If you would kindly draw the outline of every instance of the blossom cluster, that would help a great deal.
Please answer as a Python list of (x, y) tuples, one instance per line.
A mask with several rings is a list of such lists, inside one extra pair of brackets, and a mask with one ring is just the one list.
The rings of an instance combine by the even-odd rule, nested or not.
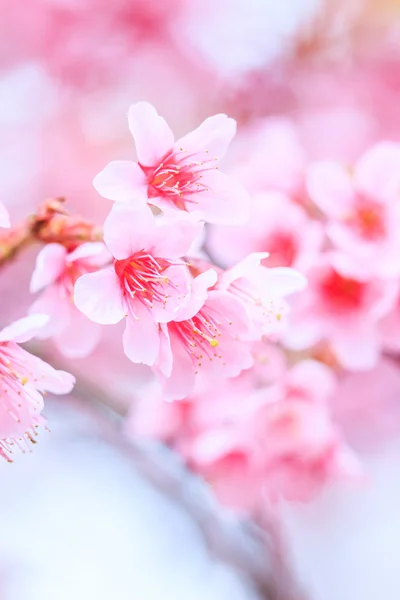
[[(236, 133), (236, 122), (223, 113), (208, 118), (195, 130), (176, 140), (170, 127), (151, 104), (140, 101), (129, 108), (128, 124), (135, 143), (137, 160), (112, 160), (94, 179), (94, 187), (101, 196), (113, 202), (100, 234), (97, 229), (75, 220), (72, 225), (63, 217), (52, 230), (47, 213), (39, 221), (47, 233), (38, 239), (46, 244), (39, 252), (29, 288), (36, 296), (26, 317), (0, 332), (0, 364), (2, 379), (1, 453), (9, 459), (13, 443), (31, 438), (37, 426), (43, 424), (41, 392), (69, 393), (74, 377), (50, 367), (17, 346), (32, 336), (51, 340), (65, 357), (77, 359), (89, 355), (98, 344), (103, 328), (125, 322), (122, 345), (128, 360), (148, 366), (152, 377), (148, 387), (132, 391), (134, 401), (125, 425), (126, 434), (160, 440), (177, 450), (191, 468), (207, 480), (224, 503), (256, 513), (267, 503), (281, 499), (306, 500), (331, 481), (363, 478), (362, 468), (334, 415), (337, 392), (347, 374), (368, 372), (378, 367), (384, 355), (400, 350), (400, 145), (389, 142), (377, 144), (350, 166), (329, 161), (311, 162), (306, 156), (290, 123), (265, 120), (258, 128), (256, 140), (244, 131), (244, 155), (239, 152), (224, 173), (219, 164)], [(10, 227), (8, 215), (0, 204), (0, 226)]]

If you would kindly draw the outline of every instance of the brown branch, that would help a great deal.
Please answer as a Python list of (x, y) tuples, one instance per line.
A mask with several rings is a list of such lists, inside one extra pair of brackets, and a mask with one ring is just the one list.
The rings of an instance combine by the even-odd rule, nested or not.
[(40, 206), (35, 214), (31, 215), (23, 222), (8, 230), (0, 231), (0, 267), (15, 257), (20, 251), (36, 242), (45, 244), (50, 243), (59, 243), (65, 246), (68, 250), (72, 250), (82, 243), (92, 241), (101, 241), (103, 237), (102, 229), (79, 216), (69, 215), (64, 206), (65, 199), (61, 198), (53, 198), (46, 201)]

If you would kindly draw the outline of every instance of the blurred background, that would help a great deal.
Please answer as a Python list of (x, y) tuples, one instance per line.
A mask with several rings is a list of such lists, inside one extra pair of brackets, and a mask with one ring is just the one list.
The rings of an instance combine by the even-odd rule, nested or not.
[[(274, 170), (268, 166), (268, 153), (254, 158), (260, 171), (287, 180), (289, 188), (307, 160), (330, 158), (349, 163), (380, 138), (400, 141), (400, 2), (394, 0), (115, 0), (0, 0), (1, 198), (16, 223), (47, 197), (66, 196), (70, 210), (101, 223), (111, 205), (93, 190), (92, 179), (110, 160), (135, 158), (126, 116), (130, 103), (148, 99), (168, 121), (178, 137), (210, 115), (223, 111), (238, 120), (238, 136), (225, 163), (228, 170), (244, 159), (261, 121), (294, 131), (300, 151), (271, 141)], [(94, 354), (86, 359), (66, 360), (54, 350), (46, 350), (49, 361), (76, 374), (80, 382), (74, 399), (47, 399), (46, 414), (52, 434), (42, 433), (33, 455), (20, 456), (13, 465), (0, 463), (3, 492), (0, 496), (0, 600), (43, 600), (129, 598), (148, 600), (276, 598), (260, 591), (263, 577), (272, 577), (271, 556), (274, 552), (236, 516), (219, 508), (201, 482), (189, 475), (176, 457), (158, 445), (145, 451), (115, 435), (118, 425), (110, 407), (123, 416), (149, 376), (146, 368), (133, 365), (122, 354), (119, 331), (106, 332)], [(289, 570), (311, 600), (398, 599), (400, 595), (399, 555), (400, 447), (397, 425), (400, 374), (389, 365), (381, 376), (385, 386), (371, 384), (361, 399), (348, 383), (335, 410), (348, 439), (362, 456), (369, 478), (363, 489), (338, 486), (327, 489), (308, 504), (287, 504), (282, 507), (283, 536)], [(0, 326), (23, 315), (30, 304), (29, 279), (38, 249), (32, 249), (0, 273)], [(377, 421), (373, 406), (381, 406), (383, 393), (388, 407), (383, 424)], [(283, 591), (282, 600), (293, 597)]]

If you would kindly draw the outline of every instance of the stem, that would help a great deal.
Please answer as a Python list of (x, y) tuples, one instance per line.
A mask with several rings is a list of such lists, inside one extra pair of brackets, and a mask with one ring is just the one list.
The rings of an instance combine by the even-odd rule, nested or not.
[(20, 251), (36, 242), (45, 244), (50, 243), (58, 243), (63, 245), (70, 251), (85, 242), (102, 241), (103, 237), (102, 229), (78, 216), (71, 215), (64, 209), (64, 198), (54, 198), (46, 201), (40, 206), (35, 214), (31, 215), (22, 223), (8, 230), (0, 232), (0, 267), (16, 257)]

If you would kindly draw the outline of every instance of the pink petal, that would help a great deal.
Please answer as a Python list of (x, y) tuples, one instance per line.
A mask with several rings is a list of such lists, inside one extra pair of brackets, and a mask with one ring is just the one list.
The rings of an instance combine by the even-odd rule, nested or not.
[(190, 155), (200, 153), (205, 153), (203, 160), (213, 160), (222, 158), (236, 133), (236, 121), (225, 114), (217, 114), (204, 120), (198, 128), (179, 139), (175, 144), (175, 148), (178, 152), (182, 148), (184, 152)]
[(156, 232), (156, 239), (154, 244), (154, 248), (158, 256), (162, 256), (170, 258), (179, 258), (186, 255), (194, 241), (202, 232), (204, 224), (195, 220), (191, 220), (189, 216), (185, 217), (165, 218), (159, 223), (157, 223)]
[(57, 280), (58, 277), (62, 275), (65, 269), (65, 265), (67, 252), (65, 248), (61, 245), (56, 243), (52, 243), (46, 245), (39, 253), (36, 260), (36, 266), (31, 278), (30, 287), (31, 293), (34, 293), (46, 287)]
[(172, 149), (174, 142), (174, 136), (172, 131), (163, 117), (159, 116), (155, 108), (150, 104), (146, 102), (139, 102), (130, 106), (128, 117), (130, 130), (135, 142), (138, 160), (143, 166), (155, 166)]
[(170, 377), (164, 381), (164, 393), (167, 400), (181, 400), (187, 397), (193, 389), (196, 377), (191, 359), (184, 349), (181, 343), (175, 336), (171, 336), (171, 340), (170, 340), (173, 359), (173, 364)]
[(393, 196), (398, 194), (400, 187), (400, 144), (388, 142), (383, 142), (378, 144), (365, 153), (358, 162), (355, 171), (355, 177), (357, 188), (376, 199), (388, 200), (393, 198)]
[(159, 323), (165, 323), (175, 319), (178, 313), (179, 309), (184, 303), (189, 293), (191, 278), (186, 266), (171, 266), (162, 273), (169, 281), (165, 284), (159, 284), (158, 288), (161, 295), (168, 295), (166, 302), (159, 302), (153, 301), (151, 312), (153, 319)]
[(93, 181), (93, 186), (102, 197), (115, 201), (125, 203), (131, 202), (137, 205), (142, 205), (147, 203), (147, 180), (144, 173), (138, 164), (132, 161), (120, 161), (111, 161), (100, 173), (96, 175)]
[(37, 339), (45, 339), (55, 335), (69, 325), (70, 315), (74, 307), (72, 300), (66, 296), (62, 287), (56, 284), (46, 288), (40, 295), (37, 300), (33, 303), (29, 309), (28, 314), (46, 314), (49, 318), (47, 323), (37, 334)]
[(123, 345), (126, 356), (134, 363), (142, 363), (151, 366), (156, 362), (159, 350), (159, 342), (158, 325), (154, 320), (149, 310), (143, 304), (139, 302), (135, 302), (134, 309), (135, 316), (129, 315), (126, 321), (126, 326), (123, 337)]
[(328, 367), (318, 361), (309, 359), (310, 360), (302, 360), (291, 368), (288, 378), (291, 386), (308, 390), (318, 399), (324, 400), (332, 395), (337, 385), (337, 381), (333, 371)]
[(165, 324), (161, 324), (159, 328), (159, 351), (156, 362), (157, 369), (166, 377), (170, 377), (172, 371), (173, 361), (173, 355), (172, 355), (170, 338), (168, 328)]
[(69, 264), (78, 260), (86, 259), (97, 258), (101, 259), (101, 262), (105, 262), (107, 260), (111, 260), (111, 257), (106, 248), (103, 242), (89, 242), (79, 245), (75, 250), (71, 252), (67, 255), (67, 260)]
[(332, 343), (332, 347), (338, 359), (345, 368), (354, 371), (367, 370), (371, 369), (377, 364), (380, 353), (379, 341), (376, 328), (372, 325), (366, 324), (362, 326), (354, 323), (347, 330), (336, 333)]
[(0, 227), (5, 228), (9, 228), (10, 226), (10, 221), (9, 217), (8, 212), (2, 202), (0, 202)]
[(197, 276), (192, 282), (190, 294), (182, 304), (174, 320), (181, 321), (192, 318), (200, 309), (204, 304), (208, 296), (208, 291), (210, 287), (214, 286), (218, 279), (216, 271), (209, 269)]
[(309, 167), (306, 176), (306, 184), (308, 192), (312, 200), (328, 217), (335, 218), (340, 218), (351, 210), (354, 198), (354, 193), (352, 183), (349, 175), (342, 166), (333, 162), (326, 161), (314, 164)]
[(30, 378), (35, 388), (42, 391), (47, 391), (56, 394), (66, 394), (71, 392), (75, 383), (75, 378), (67, 372), (55, 369), (39, 358), (28, 353), (21, 349), (25, 357), (24, 365), (30, 374)]
[(277, 267), (272, 269), (265, 268), (260, 270), (260, 284), (270, 296), (277, 297), (284, 297), (305, 289), (307, 283), (307, 279), (301, 273), (294, 269), (287, 267)]
[(42, 314), (35, 314), (20, 319), (8, 326), (0, 330), (0, 342), (6, 342), (13, 341), (17, 343), (23, 343), (33, 338), (49, 321), (49, 316)]
[(254, 275), (259, 273), (260, 262), (269, 256), (269, 252), (255, 252), (250, 254), (231, 268), (224, 272), (220, 278), (220, 282), (222, 289), (228, 289), (231, 284), (236, 280), (242, 277), (245, 277), (252, 274)]
[(104, 239), (108, 249), (117, 260), (128, 258), (138, 251), (151, 248), (155, 242), (156, 236), (154, 217), (149, 207), (145, 206), (138, 208), (131, 206), (114, 205), (107, 218), (104, 224)]
[(250, 197), (248, 193), (238, 181), (216, 169), (204, 171), (202, 182), (207, 186), (207, 189), (199, 192), (196, 196), (196, 203), (191, 204), (187, 204), (188, 211), (193, 212), (206, 222), (218, 224), (235, 225), (244, 223), (249, 219), (250, 201)]
[(69, 322), (68, 326), (63, 328), (58, 334), (54, 336), (54, 340), (58, 348), (63, 355), (69, 358), (80, 358), (88, 356), (92, 352), (99, 342), (101, 335), (101, 326), (91, 321), (76, 308), (72, 306)]
[(115, 324), (124, 318), (126, 314), (122, 301), (122, 294), (119, 280), (113, 267), (111, 267), (96, 272), (84, 275), (77, 280), (74, 291), (74, 301), (77, 308), (90, 319), (95, 322), (102, 324)]

